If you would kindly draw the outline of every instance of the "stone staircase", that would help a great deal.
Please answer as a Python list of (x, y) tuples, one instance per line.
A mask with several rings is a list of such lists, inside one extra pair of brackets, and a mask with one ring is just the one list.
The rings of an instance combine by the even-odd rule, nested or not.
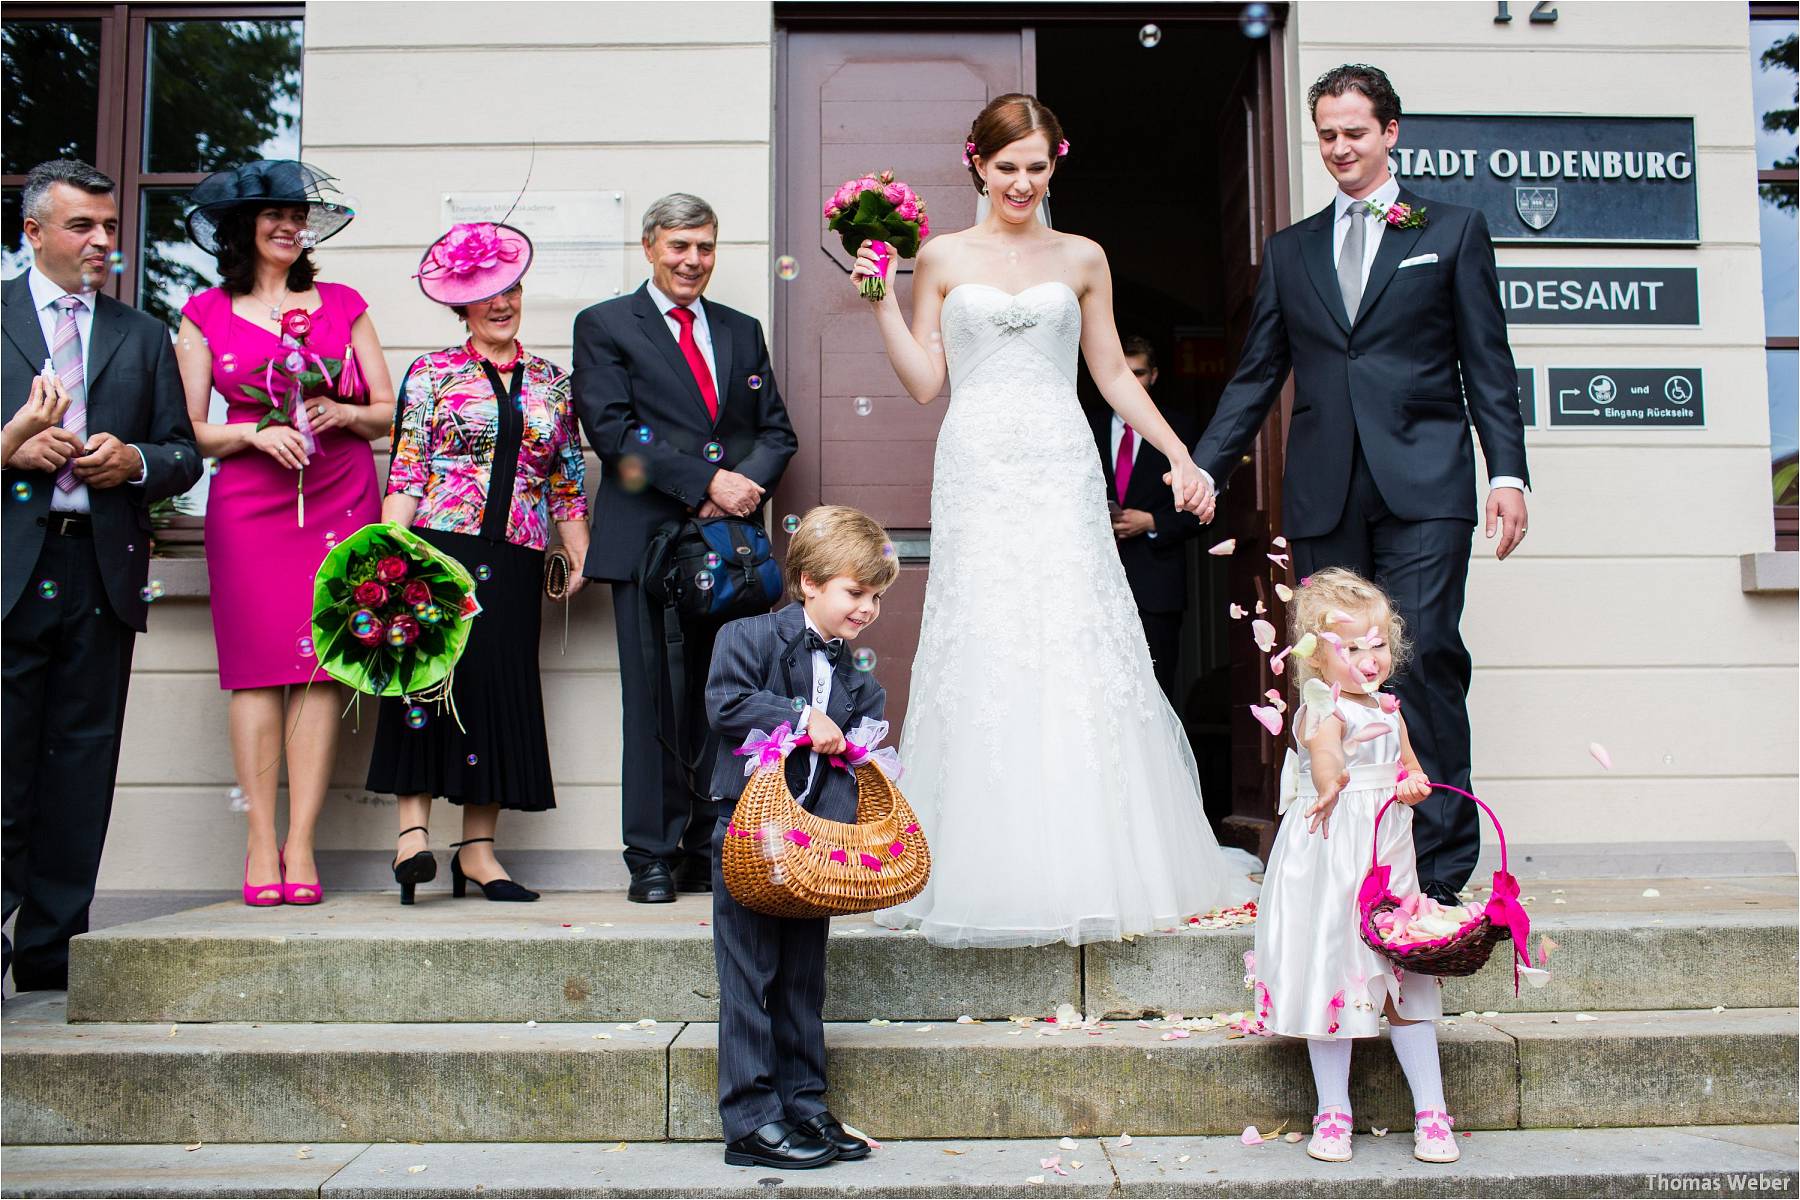
[[(1796, 1190), (1797, 946), (1795, 879), (1790, 877), (1525, 882), (1535, 929), (1557, 941), (1550, 985), (1512, 995), (1511, 974), (1498, 960), (1472, 979), (1446, 981), (1442, 1044), (1447, 1093), (1461, 1131), (1487, 1131), (1453, 1172), (1415, 1173), (1405, 1136), (1358, 1146), (1358, 1162), (1394, 1160), (1381, 1169), (1321, 1176), (1295, 1145), (1244, 1148), (1235, 1137), (1246, 1126), (1299, 1128), (1310, 1101), (1310, 1074), (1301, 1044), (1203, 1029), (1177, 1038), (1167, 1014), (1203, 1015), (1243, 1009), (1242, 959), (1251, 930), (1182, 928), (1115, 945), (951, 952), (853, 918), (835, 923), (829, 949), (828, 1040), (834, 1111), (892, 1145), (857, 1179), (850, 1167), (781, 1180), (781, 1190), (821, 1194), (1017, 1194), (1061, 1137), (1083, 1140), (1092, 1163), (1040, 1186), (1088, 1194), (1656, 1194), (1645, 1171), (1714, 1172), (1725, 1195), (1730, 1171), (1777, 1173), (1760, 1191)], [(6, 1194), (163, 1194), (244, 1194), (224, 1182), (256, 1164), (301, 1181), (286, 1163), (343, 1158), (331, 1173), (285, 1194), (506, 1194), (495, 1181), (512, 1172), (532, 1194), (768, 1194), (760, 1174), (723, 1168), (716, 1140), (716, 992), (705, 898), (646, 909), (613, 894), (553, 894), (528, 907), (431, 897), (403, 911), (391, 895), (349, 894), (311, 910), (216, 906), (89, 934), (74, 943), (69, 994), (28, 994), (6, 1003), (1, 1038)], [(1360, 1124), (1407, 1130), (1411, 1104), (1391, 1053), (1360, 1046), (1352, 1100)], [(486, 1172), (483, 1190), (467, 1192), (468, 1172), (349, 1183), (385, 1150), (419, 1156), (411, 1142)], [(1110, 1017), (1104, 1028), (1067, 1029), (1039, 1020), (1064, 1004)], [(195, 1142), (217, 1162), (216, 1189), (198, 1169)], [(114, 1168), (133, 1183), (95, 1190)], [(629, 1145), (635, 1167), (598, 1143)], [(1522, 1170), (1517, 1154), (1552, 1155)]]

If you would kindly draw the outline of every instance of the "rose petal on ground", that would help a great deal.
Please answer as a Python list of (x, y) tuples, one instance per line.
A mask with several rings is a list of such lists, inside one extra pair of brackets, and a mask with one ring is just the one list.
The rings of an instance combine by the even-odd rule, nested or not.
[(1576, 1013), (1574, 1019), (1578, 1022), (1587, 1022), (1596, 1021), (1598, 1018), (1586, 1013)]
[(202, 1141), (189, 1144), (184, 1144), (183, 1149), (188, 1152), (193, 1152), (202, 1148), (204, 1144)]
[(1122, 1147), (1131, 1145), (1133, 1140), (1130, 1134), (1126, 1132), (1122, 1132), (1117, 1139), (1117, 1145)]
[(406, 1169), (409, 1174), (417, 1174), (422, 1173), (428, 1169), (427, 1165), (421, 1164), (410, 1166)]
[(1177, 1156), (1177, 1163), (1185, 1163), (1191, 1160), (1191, 1155), (1185, 1154)]
[(1078, 1148), (1078, 1142), (1071, 1138), (1067, 1137), (1063, 1137), (1058, 1143), (1060, 1148), (1064, 1150), (1073, 1150)]
[(1660, 897), (1661, 894), (1658, 888), (1645, 888), (1640, 895), (1645, 898), (1653, 898)]
[(629, 1143), (623, 1142), (617, 1142), (614, 1146), (607, 1148), (604, 1152), (611, 1153), (622, 1152), (627, 1149)]
[(1255, 1125), (1245, 1126), (1245, 1128), (1240, 1136), (1240, 1140), (1243, 1144), (1252, 1146), (1262, 1144), (1265, 1140)]
[(1223, 540), (1210, 547), (1207, 551), (1209, 555), (1222, 557), (1231, 555), (1236, 550), (1236, 543), (1235, 538)]
[(1293, 1131), (1285, 1134), (1283, 1140), (1289, 1144), (1296, 1143), (1302, 1140), (1304, 1135), (1297, 1131)]
[(1589, 754), (1605, 769), (1612, 770), (1613, 764), (1610, 755), (1604, 746), (1596, 742), (1591, 742), (1588, 747)]
[(1040, 1185), (1046, 1183), (1046, 1177), (1040, 1174), (1026, 1177), (1025, 1181), (1029, 1184)]
[(1073, 1170), (1079, 1170), (1083, 1168), (1085, 1164), (1083, 1161), (1077, 1160), (1071, 1160), (1068, 1165)]
[(962, 1015), (957, 1018), (957, 1024), (969, 1024), (980, 1023), (970, 1015)]
[(946, 1155), (955, 1156), (960, 1156), (966, 1153), (965, 1149), (945, 1148), (941, 1152)]
[(1372, 1136), (1379, 1138), (1387, 1136), (1389, 1131), (1386, 1127), (1371, 1127), (1370, 1132)]
[(592, 1040), (610, 1040), (610, 1034), (599, 1033), (592, 1035)]

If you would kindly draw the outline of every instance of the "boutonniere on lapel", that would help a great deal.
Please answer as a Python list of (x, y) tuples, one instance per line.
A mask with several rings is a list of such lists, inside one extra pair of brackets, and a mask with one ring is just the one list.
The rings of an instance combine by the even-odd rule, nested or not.
[(1385, 205), (1378, 201), (1371, 200), (1367, 202), (1370, 211), (1381, 217), (1388, 226), (1399, 230), (1422, 229), (1428, 224), (1425, 207), (1416, 208), (1398, 201)]

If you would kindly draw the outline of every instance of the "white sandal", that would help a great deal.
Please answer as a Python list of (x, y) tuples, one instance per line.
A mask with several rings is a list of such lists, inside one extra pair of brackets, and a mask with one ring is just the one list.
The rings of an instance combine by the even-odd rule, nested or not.
[(1414, 1158), (1429, 1163), (1450, 1163), (1458, 1161), (1461, 1152), (1452, 1129), (1455, 1120), (1446, 1112), (1435, 1110), (1426, 1110), (1415, 1113), (1414, 1146)]
[(1324, 1110), (1313, 1119), (1314, 1131), (1306, 1152), (1317, 1160), (1328, 1162), (1348, 1162), (1352, 1156), (1352, 1122), (1350, 1114), (1339, 1110)]

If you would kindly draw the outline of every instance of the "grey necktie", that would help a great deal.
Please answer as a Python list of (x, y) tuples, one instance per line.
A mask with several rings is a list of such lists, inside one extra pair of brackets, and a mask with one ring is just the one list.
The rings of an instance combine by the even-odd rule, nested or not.
[(1363, 201), (1356, 201), (1347, 210), (1349, 225), (1338, 262), (1338, 278), (1341, 295), (1347, 316), (1352, 322), (1356, 319), (1364, 286), (1362, 268), (1365, 248), (1367, 203)]

